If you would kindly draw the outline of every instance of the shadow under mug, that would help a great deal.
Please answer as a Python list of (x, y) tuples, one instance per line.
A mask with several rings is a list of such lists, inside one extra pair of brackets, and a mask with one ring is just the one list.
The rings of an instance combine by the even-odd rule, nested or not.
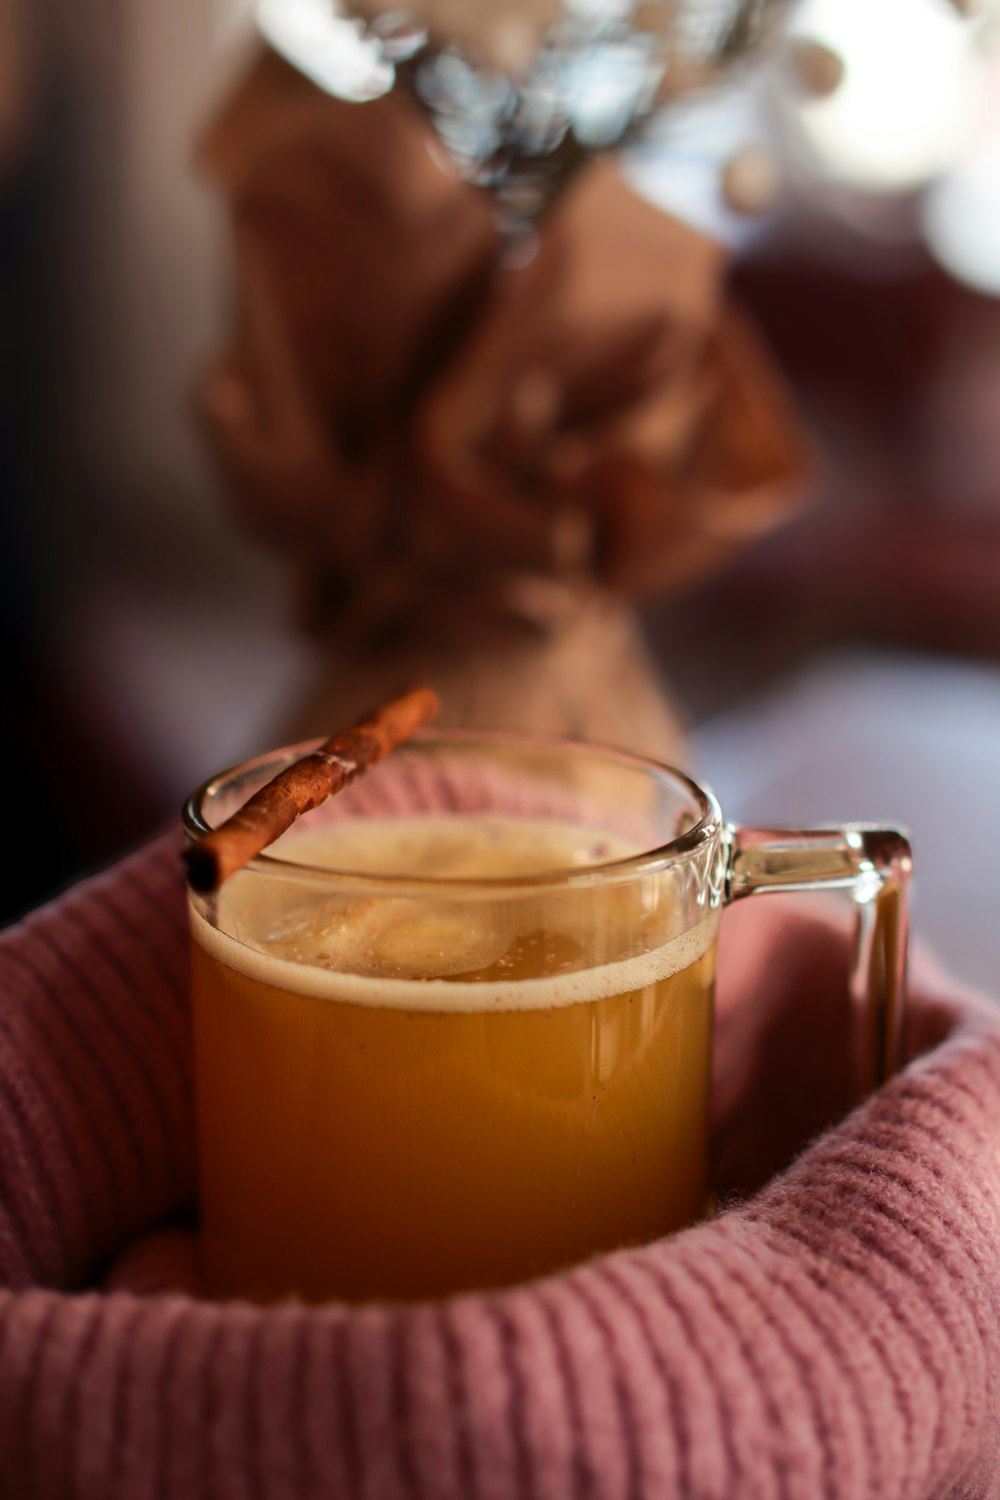
[[(212, 896), (190, 895), (202, 1258), (211, 1292), (260, 1300), (409, 1300), (524, 1281), (615, 1247), (648, 1241), (697, 1220), (705, 1211), (715, 949), (721, 912), (729, 902), (760, 892), (846, 888), (859, 912), (851, 982), (854, 1098), (886, 1079), (898, 1061), (907, 934), (908, 843), (898, 831), (861, 824), (811, 832), (737, 829), (725, 822), (715, 797), (678, 770), (625, 753), (574, 743), (451, 730), (425, 733), (317, 810)], [(505, 859), (501, 873), (448, 875), (447, 867), (426, 868), (428, 838), (455, 842), (469, 826), (528, 850), (559, 835), (575, 857), (560, 870)], [(316, 747), (310, 743), (276, 751), (211, 779), (188, 799), (184, 827), (192, 838), (218, 825), (284, 766)], [(319, 840), (346, 829), (369, 853), (342, 870), (309, 863)]]

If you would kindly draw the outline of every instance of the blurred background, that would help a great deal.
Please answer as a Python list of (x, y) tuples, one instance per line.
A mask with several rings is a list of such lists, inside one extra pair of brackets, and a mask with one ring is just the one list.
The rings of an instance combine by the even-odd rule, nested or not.
[[(623, 156), (622, 172), (642, 195), (727, 244), (733, 283), (787, 377), (823, 461), (808, 507), (705, 583), (649, 605), (643, 626), (687, 727), (690, 766), (710, 780), (735, 820), (808, 824), (849, 818), (907, 822), (918, 854), (916, 929), (962, 977), (997, 991), (1000, 931), (992, 913), (1000, 877), (1000, 19), (988, 11), (967, 19), (948, 0), (806, 0), (792, 8), (791, 31), (831, 49), (844, 73), (826, 97), (804, 91), (788, 73), (788, 50), (731, 79), (720, 94), (668, 109)], [(167, 823), (190, 786), (221, 765), (265, 747), (309, 678), (316, 646), (296, 629), (285, 571), (227, 509), (200, 450), (191, 409), (196, 380), (224, 339), (234, 299), (225, 211), (192, 166), (195, 136), (258, 45), (247, 0), (80, 0), (0, 0), (0, 639), (4, 662), (0, 743), (11, 853), (0, 874), (0, 920), (8, 920)]]

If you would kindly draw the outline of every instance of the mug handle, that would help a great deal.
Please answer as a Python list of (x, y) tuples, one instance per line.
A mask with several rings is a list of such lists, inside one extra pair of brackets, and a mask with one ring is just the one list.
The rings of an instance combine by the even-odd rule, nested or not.
[(861, 823), (822, 830), (753, 829), (727, 825), (728, 853), (724, 896), (727, 903), (756, 893), (836, 889), (848, 890), (858, 911), (850, 978), (855, 1096), (859, 1100), (883, 1083), (900, 1065), (908, 935), (908, 890), (913, 858), (907, 837), (898, 830)]

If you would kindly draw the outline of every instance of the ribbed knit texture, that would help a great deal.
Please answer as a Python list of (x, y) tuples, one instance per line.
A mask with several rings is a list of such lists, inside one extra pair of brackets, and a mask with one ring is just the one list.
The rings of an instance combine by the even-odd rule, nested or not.
[[(0, 1367), (0, 1497), (38, 1500), (347, 1500), (649, 1500), (670, 1495), (718, 1500), (968, 1500), (1000, 1491), (1000, 1013), (926, 974), (914, 984), (910, 1033), (917, 1059), (880, 1093), (785, 1164), (836, 1108), (842, 1081), (846, 937), (798, 902), (745, 902), (726, 916), (720, 977), (716, 1143), (722, 1180), (746, 1193), (711, 1223), (642, 1249), (619, 1252), (530, 1287), (401, 1310), (220, 1307), (198, 1300), (193, 1238), (178, 1228), (159, 1234), (193, 1199), (193, 1135), (185, 919), (175, 839), (166, 840), (80, 887), (0, 938)], [(751, 1190), (777, 1165), (785, 1169), (755, 1194)]]

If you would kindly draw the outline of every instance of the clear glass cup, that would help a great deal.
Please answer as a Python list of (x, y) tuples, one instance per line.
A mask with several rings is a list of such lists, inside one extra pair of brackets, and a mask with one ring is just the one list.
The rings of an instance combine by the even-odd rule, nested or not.
[[(699, 1219), (706, 1205), (714, 962), (721, 909), (754, 891), (849, 888), (860, 915), (852, 995), (859, 1012), (856, 1093), (863, 1094), (893, 1070), (898, 1047), (905, 954), (909, 847), (900, 832), (859, 825), (815, 833), (736, 829), (725, 822), (714, 796), (678, 770), (623, 753), (578, 744), (454, 731), (424, 733), (365, 778), (311, 813), (214, 896), (190, 895), (202, 1250), (207, 1285), (215, 1294), (265, 1300), (408, 1300), (524, 1281), (617, 1246), (648, 1241)], [(274, 752), (214, 778), (193, 794), (184, 811), (190, 838), (216, 826), (310, 744)]]

